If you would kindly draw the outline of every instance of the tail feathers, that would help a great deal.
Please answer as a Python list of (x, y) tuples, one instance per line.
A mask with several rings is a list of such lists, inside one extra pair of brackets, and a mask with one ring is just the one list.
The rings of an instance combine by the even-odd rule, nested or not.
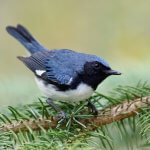
[(30, 53), (32, 54), (36, 52), (41, 51), (45, 49), (40, 43), (36, 41), (34, 37), (33, 37), (26, 28), (21, 25), (17, 25), (17, 27), (9, 26), (6, 27), (7, 32), (14, 37), (27, 48)]

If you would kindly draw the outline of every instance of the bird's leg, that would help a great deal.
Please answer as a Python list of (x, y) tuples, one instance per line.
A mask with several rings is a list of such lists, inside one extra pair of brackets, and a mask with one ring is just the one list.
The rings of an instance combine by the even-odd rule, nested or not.
[(87, 107), (88, 105), (88, 109), (89, 107), (92, 111), (93, 115), (97, 116), (98, 115), (98, 111), (95, 106), (96, 105), (92, 104), (92, 103), (89, 99), (88, 103)]
[(54, 103), (52, 99), (48, 98), (46, 101), (49, 105), (50, 106), (57, 112), (58, 112), (58, 117), (57, 115), (58, 119), (58, 120), (62, 120), (63, 118), (63, 120), (66, 119), (66, 115), (64, 111), (62, 111), (60, 107), (59, 107), (55, 104)]

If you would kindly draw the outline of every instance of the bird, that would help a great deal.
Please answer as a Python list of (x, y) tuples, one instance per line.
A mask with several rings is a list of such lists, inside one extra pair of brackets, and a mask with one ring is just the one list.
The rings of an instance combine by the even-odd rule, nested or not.
[(38, 86), (43, 93), (47, 97), (46, 102), (58, 112), (60, 118), (65, 118), (66, 116), (65, 111), (61, 110), (59, 106), (55, 104), (55, 101), (61, 101), (69, 103), (76, 103), (82, 101), (88, 101), (88, 107), (91, 108), (92, 113), (96, 116), (98, 113), (97, 109), (94, 104), (90, 100), (91, 96), (97, 88), (100, 83), (108, 77), (112, 75), (120, 75), (121, 73), (112, 69), (108, 63), (104, 59), (100, 57), (95, 55), (78, 52), (68, 49), (48, 49), (41, 45), (31, 34), (24, 26), (18, 24), (16, 27), (12, 26), (7, 26), (6, 31), (13, 37), (21, 43), (27, 50), (31, 55), (26, 57), (21, 56), (17, 56), (18, 59), (23, 62), (26, 67), (32, 71), (35, 76), (35, 80)]

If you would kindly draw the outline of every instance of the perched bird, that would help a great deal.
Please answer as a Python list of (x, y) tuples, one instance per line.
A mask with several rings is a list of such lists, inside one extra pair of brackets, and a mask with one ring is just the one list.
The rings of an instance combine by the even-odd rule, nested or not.
[(52, 106), (55, 110), (60, 112), (60, 117), (65, 117), (65, 113), (53, 102), (57, 100), (59, 101), (72, 102), (76, 102), (84, 100), (87, 100), (89, 101), (88, 104), (94, 114), (97, 115), (97, 110), (94, 105), (88, 100), (92, 94), (96, 89), (99, 84), (110, 75), (119, 75), (122, 73), (112, 70), (108, 63), (103, 59), (95, 55), (86, 54), (77, 52), (67, 49), (55, 49), (49, 50), (41, 45), (29, 32), (26, 28), (21, 25), (17, 25), (17, 27), (9, 26), (6, 27), (7, 32), (19, 41), (28, 51), (31, 55), (27, 57), (18, 56), (19, 61), (20, 60), (34, 73), (37, 84), (43, 93), (46, 95), (48, 104)]

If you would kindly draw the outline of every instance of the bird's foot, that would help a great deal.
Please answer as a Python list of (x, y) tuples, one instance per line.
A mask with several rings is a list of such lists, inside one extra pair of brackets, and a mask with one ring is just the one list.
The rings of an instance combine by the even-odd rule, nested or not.
[(49, 98), (46, 100), (49, 105), (57, 112), (59, 113), (57, 114), (56, 118), (58, 121), (59, 122), (64, 122), (66, 120), (66, 116), (65, 112), (61, 110), (61, 108), (56, 105), (52, 100), (52, 99)]
[(63, 122), (67, 119), (66, 115), (64, 111), (60, 111), (60, 113), (59, 111), (56, 117), (56, 118), (59, 122)]
[(90, 108), (93, 115), (96, 116), (98, 115), (98, 111), (95, 106), (96, 105), (92, 104), (89, 100), (88, 104), (88, 108)]

